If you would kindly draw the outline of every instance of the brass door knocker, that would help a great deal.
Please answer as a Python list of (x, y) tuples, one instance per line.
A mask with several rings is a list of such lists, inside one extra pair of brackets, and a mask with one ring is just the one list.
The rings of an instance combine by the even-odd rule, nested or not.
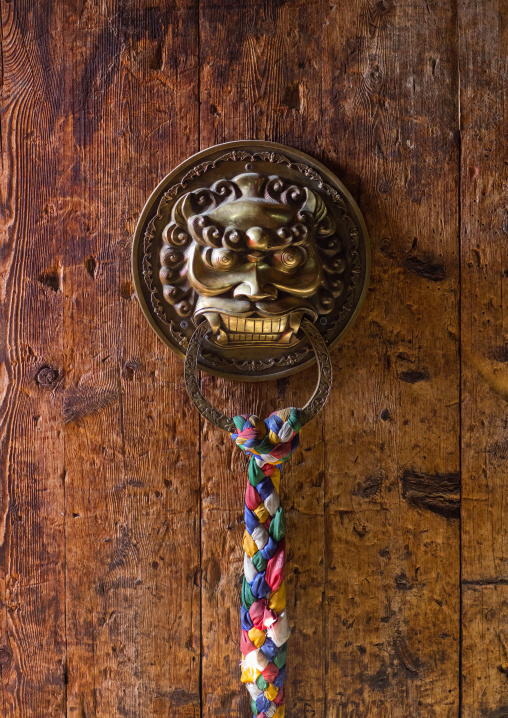
[[(191, 157), (166, 176), (147, 201), (136, 228), (133, 249), (133, 274), (137, 295), (146, 318), (161, 339), (185, 361), (185, 381), (191, 400), (204, 418), (230, 433), (239, 448), (251, 456), (245, 502), (244, 565), (241, 626), (241, 678), (250, 693), (252, 712), (260, 718), (283, 717), (286, 644), (290, 629), (285, 609), (285, 519), (279, 496), (280, 467), (298, 445), (300, 427), (321, 411), (331, 388), (332, 370), (329, 352), (353, 323), (367, 291), (370, 263), (368, 234), (358, 206), (340, 180), (316, 160), (289, 147), (262, 141), (236, 141), (212, 147)], [(303, 408), (278, 410), (263, 421), (249, 414), (227, 417), (212, 406), (199, 390), (198, 370), (239, 380), (264, 381), (298, 372), (317, 360), (319, 375), (315, 393)]]

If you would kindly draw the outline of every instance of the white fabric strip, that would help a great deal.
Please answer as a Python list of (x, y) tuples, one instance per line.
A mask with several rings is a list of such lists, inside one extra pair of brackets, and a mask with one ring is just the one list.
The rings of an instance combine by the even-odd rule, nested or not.
[(258, 550), (262, 550), (268, 541), (268, 533), (264, 527), (258, 524), (252, 533), (252, 537), (257, 546)]
[(268, 637), (272, 639), (277, 646), (279, 647), (285, 643), (288, 639), (290, 634), (290, 630), (285, 610), (280, 615), (277, 621), (268, 629), (267, 633)]
[(261, 672), (265, 669), (269, 662), (266, 657), (260, 649), (256, 649), (248, 653), (249, 654), (245, 657), (244, 664), (245, 668), (250, 669), (256, 669)]
[(280, 498), (277, 492), (274, 490), (264, 501), (265, 508), (266, 508), (269, 514), (273, 517), (276, 513), (280, 505)]
[(291, 426), (288, 422), (284, 422), (284, 423), (279, 432), (278, 436), (280, 443), (284, 443), (288, 441), (293, 436), (294, 432), (293, 428)]
[(257, 569), (255, 567), (251, 558), (246, 554), (244, 554), (244, 573), (247, 580), (249, 584), (254, 580), (258, 573)]
[(252, 698), (255, 700), (262, 692), (258, 687), (256, 683), (247, 683), (246, 687)]

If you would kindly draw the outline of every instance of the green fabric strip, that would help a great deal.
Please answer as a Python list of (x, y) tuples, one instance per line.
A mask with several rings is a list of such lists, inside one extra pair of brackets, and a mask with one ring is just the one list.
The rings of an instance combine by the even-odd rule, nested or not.
[(248, 474), (250, 483), (255, 487), (265, 478), (265, 475), (255, 460), (255, 457), (253, 456), (250, 461), (248, 469)]
[(279, 542), (285, 534), (286, 527), (285, 516), (282, 507), (280, 506), (270, 524), (269, 533), (275, 541)]
[(259, 550), (252, 558), (253, 563), (258, 573), (262, 573), (266, 569), (267, 565), (267, 561), (262, 555)]
[(244, 607), (248, 610), (256, 600), (253, 595), (249, 584), (244, 575), (243, 579), (241, 600)]
[(245, 423), (245, 419), (242, 415), (238, 415), (232, 418), (235, 425), (240, 433), (243, 429)]
[(265, 691), (268, 687), (269, 684), (263, 676), (261, 673), (257, 678), (256, 683), (258, 687), (261, 691)]
[(280, 669), (284, 665), (286, 661), (287, 651), (287, 641), (279, 649), (277, 655), (273, 659), (273, 663)]
[(294, 408), (291, 408), (290, 415), (287, 422), (291, 427), (296, 434), (300, 431), (301, 425), (299, 414), (298, 410)]

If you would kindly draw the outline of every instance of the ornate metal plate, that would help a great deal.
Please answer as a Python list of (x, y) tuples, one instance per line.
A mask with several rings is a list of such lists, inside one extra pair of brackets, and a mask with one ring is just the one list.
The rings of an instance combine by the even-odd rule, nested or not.
[(356, 316), (366, 292), (370, 265), (368, 234), (360, 210), (343, 184), (319, 162), (289, 147), (262, 141), (240, 141), (214, 146), (191, 157), (166, 176), (147, 201), (136, 228), (133, 249), (133, 275), (139, 302), (151, 326), (166, 344), (183, 359), (196, 324), (207, 320), (213, 331), (204, 338), (198, 368), (215, 375), (254, 381), (280, 377), (299, 371), (315, 361), (314, 352), (299, 324), (305, 316), (315, 324), (330, 350), (343, 335)]

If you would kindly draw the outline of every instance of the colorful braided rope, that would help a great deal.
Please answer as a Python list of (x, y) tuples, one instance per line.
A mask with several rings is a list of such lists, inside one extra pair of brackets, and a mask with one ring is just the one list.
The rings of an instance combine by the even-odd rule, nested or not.
[(253, 714), (259, 718), (283, 718), (285, 714), (284, 697), (284, 683), (286, 676), (287, 641), (290, 633), (286, 612), (286, 592), (284, 579), (285, 557), (285, 519), (279, 496), (280, 472), (279, 465), (288, 460), (299, 443), (300, 420), (298, 410), (292, 408), (272, 413), (264, 422), (254, 415), (240, 415), (233, 418), (238, 431), (231, 434), (233, 440), (246, 454), (251, 455), (245, 501), (244, 566), (241, 619), (242, 680), (250, 694)]

